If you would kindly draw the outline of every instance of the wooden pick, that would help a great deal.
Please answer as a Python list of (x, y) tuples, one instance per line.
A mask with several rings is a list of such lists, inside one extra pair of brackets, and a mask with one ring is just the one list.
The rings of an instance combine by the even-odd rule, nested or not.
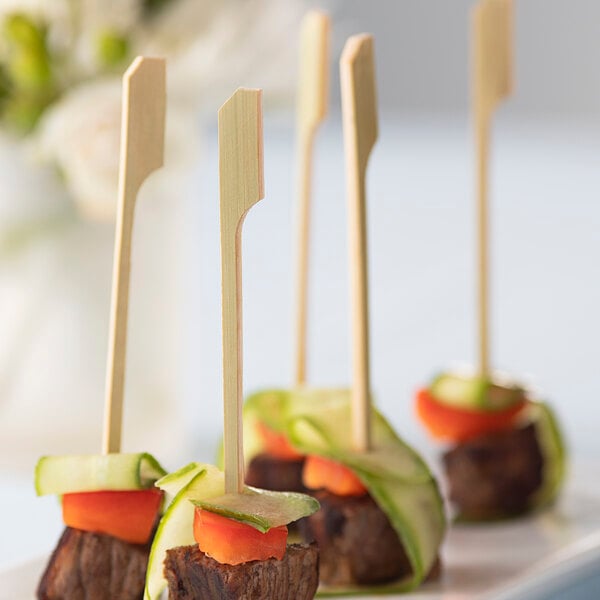
[(328, 63), (330, 36), (330, 19), (328, 15), (316, 10), (310, 10), (302, 21), (300, 41), (300, 73), (298, 93), (297, 126), (297, 178), (296, 257), (296, 347), (295, 381), (297, 387), (304, 385), (306, 381), (308, 281), (311, 183), (314, 139), (317, 129), (326, 116), (328, 101)]
[(483, 0), (473, 8), (472, 18), (473, 36), (473, 92), (476, 157), (477, 168), (476, 173), (478, 240), (478, 297), (479, 373), (484, 376), (489, 372), (489, 257), (488, 172), (490, 125), (493, 112), (500, 101), (510, 95), (513, 85), (513, 59), (512, 52), (513, 5), (512, 0)]
[(370, 382), (367, 248), (366, 215), (366, 169), (370, 154), (378, 135), (373, 39), (371, 35), (362, 34), (349, 38), (344, 48), (340, 62), (342, 107), (347, 179), (349, 226), (349, 248), (353, 344), (352, 360), (353, 368), (352, 396), (353, 444), (357, 451), (368, 451), (371, 445), (370, 434)]
[(239, 493), (243, 491), (244, 479), (242, 424), (242, 273), (241, 241), (242, 223), (248, 210), (264, 196), (263, 167), (262, 102), (262, 90), (240, 88), (220, 107), (218, 121), (221, 234), (223, 370), (224, 420), (224, 449), (225, 493)]
[(131, 245), (135, 203), (138, 191), (147, 177), (163, 165), (166, 98), (165, 83), (165, 59), (137, 57), (123, 76), (123, 90), (119, 184), (114, 257), (111, 315), (107, 364), (103, 453), (116, 453), (120, 451), (121, 439), (126, 349)]

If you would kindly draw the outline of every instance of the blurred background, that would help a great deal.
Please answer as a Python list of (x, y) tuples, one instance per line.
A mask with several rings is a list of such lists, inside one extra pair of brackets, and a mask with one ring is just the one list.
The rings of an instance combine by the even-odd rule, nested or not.
[[(316, 142), (310, 320), (309, 380), (316, 385), (347, 385), (350, 376), (345, 187), (337, 63), (346, 36), (363, 31), (374, 33), (380, 108), (380, 135), (368, 173), (373, 385), (378, 404), (407, 439), (434, 460), (437, 450), (413, 418), (412, 395), (438, 371), (475, 360), (475, 267), (473, 147), (469, 113), (469, 11), (474, 2), (438, 0), (303, 2), (299, 0), (184, 0), (70, 1), (0, 1), (0, 475), (7, 482), (6, 511), (25, 502), (41, 521), (55, 508), (30, 494), (33, 465), (40, 454), (96, 452), (100, 450), (117, 178), (121, 74), (136, 54), (167, 55), (169, 96), (165, 168), (147, 183), (139, 197), (134, 243), (123, 450), (151, 450), (170, 469), (192, 459), (212, 460), (222, 424), (216, 109), (239, 86), (264, 87), (266, 198), (246, 219), (244, 243), (245, 390), (292, 385), (292, 260), (294, 180), (294, 103), (299, 21), (307, 8), (320, 6), (334, 15), (331, 67), (331, 114)], [(598, 352), (600, 333), (600, 128), (600, 5), (595, 0), (524, 0), (516, 4), (515, 93), (497, 112), (494, 123), (491, 175), (492, 229), (492, 363), (531, 385), (554, 405), (562, 421), (576, 465), (600, 464)], [(26, 539), (12, 554), (31, 552)]]
[[(476, 2), (469, 0), (401, 0), (397, 2), (381, 0), (366, 2), (359, 0), (345, 0), (337, 4), (337, 15), (352, 29), (376, 33), (380, 99), (383, 110), (407, 112), (427, 112), (465, 114), (469, 103), (469, 10)], [(597, 99), (600, 93), (600, 81), (593, 76), (600, 54), (597, 23), (600, 6), (593, 0), (523, 0), (514, 2), (515, 14), (515, 95), (502, 110), (512, 115), (534, 116), (594, 117), (598, 114)], [(337, 3), (324, 2), (319, 6), (333, 6)], [(343, 43), (343, 35), (339, 38), (338, 51)], [(337, 79), (333, 79), (337, 90)]]

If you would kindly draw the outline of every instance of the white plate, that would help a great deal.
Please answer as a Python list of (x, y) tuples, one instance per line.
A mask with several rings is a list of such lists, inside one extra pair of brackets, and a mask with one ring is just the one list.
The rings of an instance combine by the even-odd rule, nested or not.
[[(572, 582), (590, 576), (600, 563), (600, 490), (591, 490), (589, 484), (578, 490), (571, 485), (565, 492), (562, 500), (556, 508), (520, 520), (483, 525), (456, 525), (451, 528), (442, 553), (443, 573), (441, 580), (424, 585), (416, 592), (398, 597), (408, 600), (415, 598), (422, 600), (508, 600), (538, 598)], [(37, 582), (48, 557), (42, 557), (0, 573), (0, 600), (33, 600)]]

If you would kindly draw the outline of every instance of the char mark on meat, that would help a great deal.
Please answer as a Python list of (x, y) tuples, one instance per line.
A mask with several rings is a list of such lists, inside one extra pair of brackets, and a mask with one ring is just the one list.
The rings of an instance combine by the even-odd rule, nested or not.
[(37, 594), (38, 600), (105, 600), (109, 599), (128, 600), (142, 600), (150, 544), (140, 545), (131, 544), (107, 535), (91, 533), (67, 527), (63, 533), (49, 561), (38, 587)]
[(449, 487), (449, 494), (461, 517), (471, 520), (486, 520), (518, 515), (530, 509), (532, 497), (542, 484), (543, 472), (543, 459), (533, 423), (523, 427), (481, 436), (458, 445), (443, 456)]
[(237, 565), (222, 564), (200, 551), (197, 545), (179, 547), (168, 550), (164, 570), (165, 576), (168, 582), (169, 600), (311, 600), (315, 595), (319, 578), (319, 554), (316, 544), (294, 544), (287, 547), (286, 554), (282, 560), (270, 559), (262, 561), (254, 561)]
[(386, 515), (369, 495), (358, 497), (340, 497), (320, 489), (313, 494), (321, 504), (320, 510), (300, 522), (300, 529), (305, 539), (316, 541), (319, 545), (321, 581), (329, 585), (361, 585), (385, 583), (410, 575), (412, 570), (401, 541)]

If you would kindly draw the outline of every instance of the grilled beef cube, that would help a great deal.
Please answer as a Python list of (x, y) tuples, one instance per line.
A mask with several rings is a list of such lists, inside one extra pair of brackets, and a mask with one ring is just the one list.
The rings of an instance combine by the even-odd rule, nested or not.
[(404, 549), (387, 516), (368, 494), (360, 497), (343, 497), (332, 494), (324, 490), (319, 490), (312, 494), (321, 504), (320, 510), (300, 522), (300, 530), (305, 539), (318, 542), (320, 554), (320, 580), (329, 585), (363, 585), (389, 582), (411, 574), (412, 570)]
[(143, 545), (134, 545), (107, 535), (93, 533), (67, 527), (63, 533), (52, 555), (40, 582), (37, 592), (37, 600), (104, 600), (108, 599), (131, 600), (141, 600), (143, 596), (150, 543)]
[(532, 496), (541, 486), (543, 473), (543, 459), (533, 424), (527, 426), (496, 433), (484, 435), (460, 444), (446, 453), (443, 457), (448, 481), (450, 498), (457, 508), (461, 517), (470, 520), (485, 520), (517, 515), (529, 509)]
[(281, 459), (264, 453), (258, 455), (252, 459), (247, 469), (246, 476), (246, 484), (263, 489), (278, 491), (307, 492), (302, 482), (302, 472), (304, 464), (304, 457), (296, 459)]
[(314, 598), (319, 580), (319, 553), (316, 544), (294, 544), (287, 547), (283, 560), (271, 559), (232, 565), (222, 564), (205, 554), (195, 545), (168, 549), (165, 561), (164, 573), (168, 582), (169, 600), (308, 600)]

